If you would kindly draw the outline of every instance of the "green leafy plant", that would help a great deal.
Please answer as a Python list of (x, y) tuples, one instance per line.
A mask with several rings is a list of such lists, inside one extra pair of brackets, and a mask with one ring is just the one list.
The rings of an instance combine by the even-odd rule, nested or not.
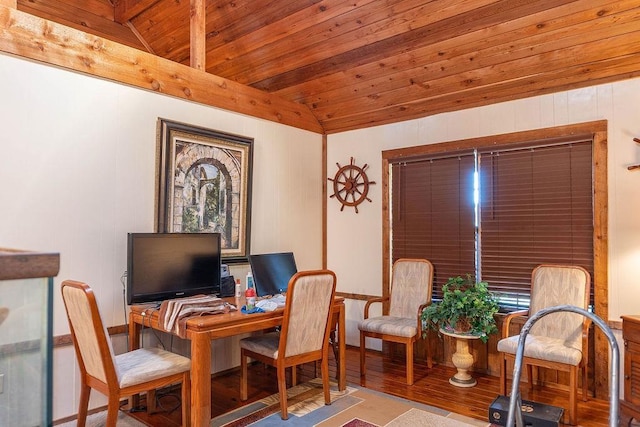
[(449, 279), (443, 287), (443, 298), (441, 302), (434, 303), (426, 307), (421, 314), (424, 332), (422, 336), (426, 337), (427, 327), (437, 331), (441, 328), (448, 331), (459, 333), (476, 335), (485, 343), (488, 339), (488, 335), (497, 332), (494, 314), (498, 312), (499, 306), (496, 298), (488, 289), (488, 282), (475, 282), (471, 276), (467, 275), (466, 279), (459, 276)]

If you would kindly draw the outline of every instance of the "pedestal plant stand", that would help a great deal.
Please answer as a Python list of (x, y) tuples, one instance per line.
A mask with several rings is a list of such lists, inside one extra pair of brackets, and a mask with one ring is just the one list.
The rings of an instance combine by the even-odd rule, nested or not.
[(474, 360), (473, 356), (469, 350), (469, 340), (481, 338), (479, 336), (470, 334), (462, 334), (451, 332), (441, 328), (439, 332), (444, 335), (450, 336), (456, 340), (456, 351), (452, 356), (452, 361), (457, 370), (457, 373), (449, 379), (450, 384), (459, 387), (467, 388), (476, 386), (477, 382), (469, 373), (469, 369), (473, 366)]

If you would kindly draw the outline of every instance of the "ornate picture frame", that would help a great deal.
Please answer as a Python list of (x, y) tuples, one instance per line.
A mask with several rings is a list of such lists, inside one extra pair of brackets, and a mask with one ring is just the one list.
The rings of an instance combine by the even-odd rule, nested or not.
[(250, 239), (252, 165), (253, 139), (159, 118), (157, 135), (156, 228), (158, 232), (217, 232), (221, 234), (223, 262), (228, 264), (248, 262)]

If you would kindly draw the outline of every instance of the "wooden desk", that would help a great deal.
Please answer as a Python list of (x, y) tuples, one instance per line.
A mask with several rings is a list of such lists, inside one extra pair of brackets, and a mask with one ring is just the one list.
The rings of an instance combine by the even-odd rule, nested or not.
[[(187, 321), (187, 339), (191, 340), (191, 427), (209, 427), (211, 417), (211, 340), (268, 329), (281, 325), (283, 318), (284, 308), (271, 312), (244, 315), (240, 310), (224, 314), (210, 315), (193, 318)], [(140, 337), (142, 326), (164, 331), (158, 324), (158, 310), (149, 310), (144, 306), (131, 306), (129, 317), (129, 328), (130, 350), (140, 348)], [(346, 389), (345, 320), (345, 312), (344, 299), (336, 296), (333, 307), (334, 318), (337, 314), (339, 357), (338, 364), (338, 386), (341, 391)], [(234, 297), (224, 299), (240, 308), (244, 303), (243, 297), (238, 304)]]

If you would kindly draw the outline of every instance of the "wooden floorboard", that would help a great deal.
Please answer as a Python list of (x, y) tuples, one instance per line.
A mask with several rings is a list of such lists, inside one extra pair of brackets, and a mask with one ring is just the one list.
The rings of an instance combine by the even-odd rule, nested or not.
[[(478, 381), (477, 386), (470, 388), (459, 388), (450, 384), (449, 379), (455, 372), (454, 368), (442, 365), (436, 365), (431, 369), (427, 369), (425, 363), (417, 362), (415, 366), (415, 382), (413, 386), (406, 386), (404, 360), (401, 356), (394, 357), (371, 351), (367, 352), (367, 371), (365, 380), (361, 383), (359, 372), (359, 349), (348, 347), (347, 352), (347, 383), (386, 393), (433, 406), (488, 422), (488, 407), (499, 394), (499, 378), (476, 373), (472, 374)], [(212, 380), (212, 418), (248, 403), (239, 401), (239, 370), (233, 370), (215, 376)], [(250, 366), (249, 379), (249, 401), (255, 401), (277, 392), (275, 369), (260, 364)], [(609, 425), (609, 401), (590, 397), (586, 403), (579, 399), (578, 408), (579, 425), (585, 427), (600, 427)], [(522, 384), (522, 399), (563, 407), (568, 404), (568, 392), (544, 387), (536, 387), (530, 392), (526, 384)], [(133, 415), (149, 425), (160, 427), (172, 427), (181, 425), (181, 412), (178, 407), (171, 412), (161, 412), (149, 415), (144, 412), (138, 412)], [(166, 409), (174, 408), (179, 400), (179, 390), (170, 390), (159, 399), (159, 404)], [(300, 380), (304, 381), (313, 377), (313, 365), (306, 365), (299, 370)], [(331, 373), (335, 376), (335, 364), (332, 357), (330, 364)]]

